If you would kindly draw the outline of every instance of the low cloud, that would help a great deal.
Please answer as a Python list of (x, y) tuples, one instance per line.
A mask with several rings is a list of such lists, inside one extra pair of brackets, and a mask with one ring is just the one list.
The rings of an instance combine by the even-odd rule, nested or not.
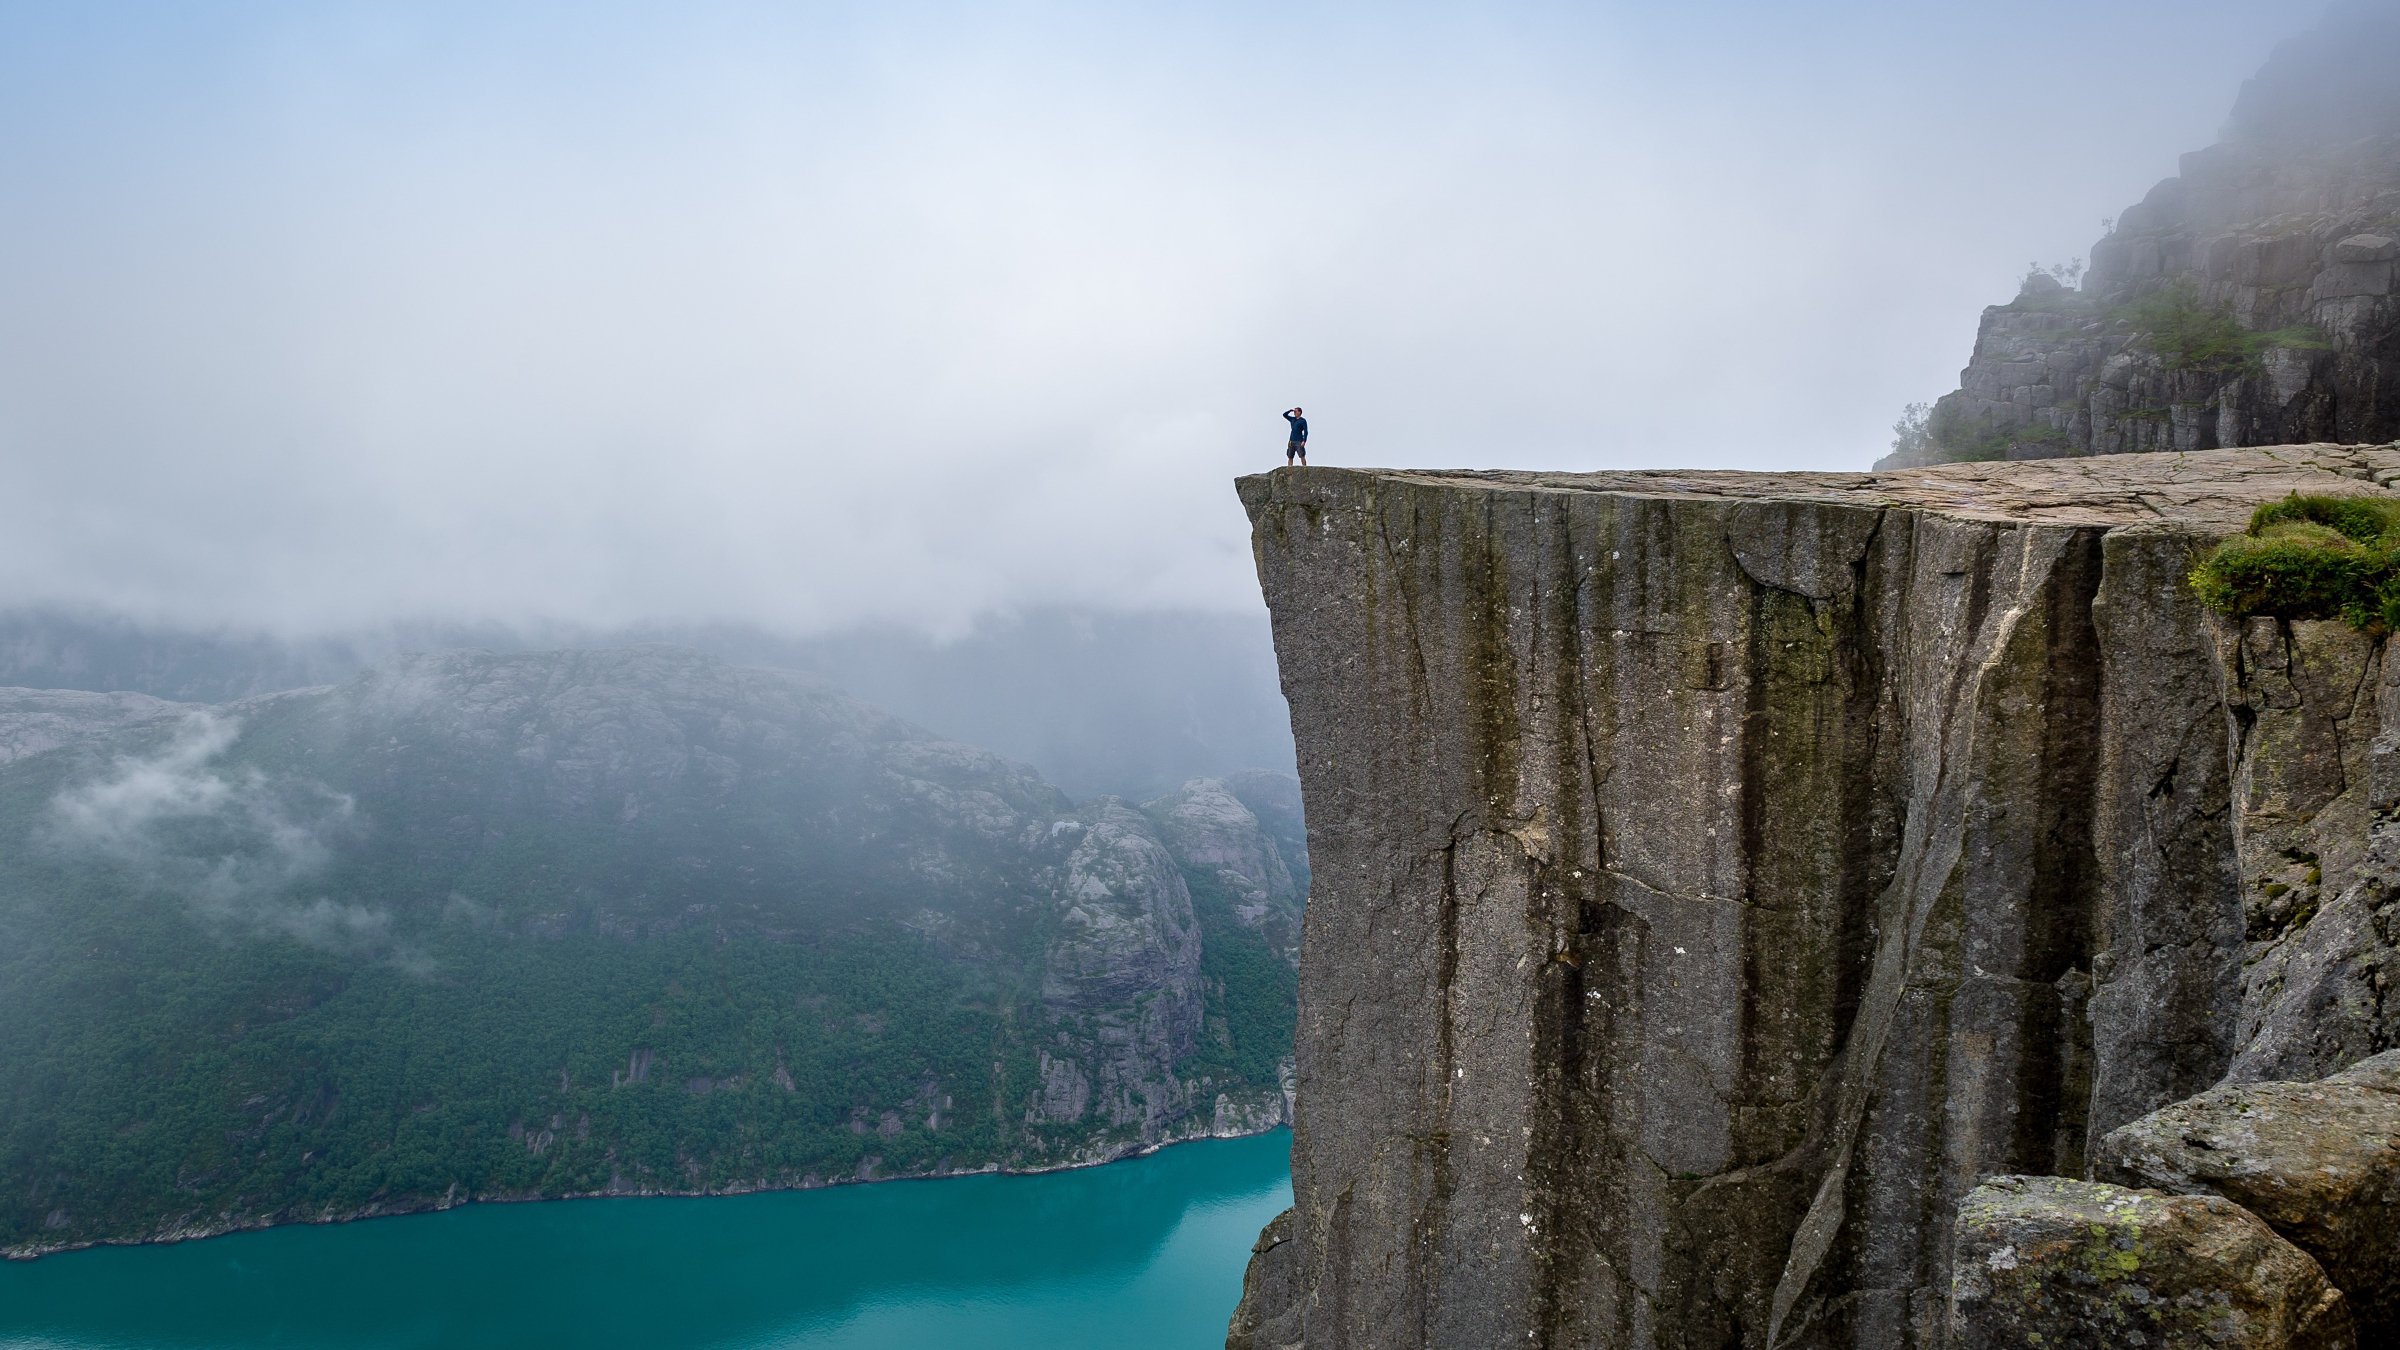
[(62, 791), (52, 802), (43, 837), (50, 846), (70, 856), (117, 865), (150, 889), (179, 899), (208, 921), (288, 937), (332, 951), (380, 950), (389, 944), (390, 916), (383, 911), (309, 892), (330, 866), (339, 843), (358, 829), (354, 799), (313, 780), (223, 762), (241, 734), (240, 719), (206, 712), (190, 716), (155, 752), (119, 756), (101, 773)]
[[(0, 603), (89, 607), (149, 619), (335, 633), (394, 619), (751, 624), (799, 634), (883, 621), (954, 635), (981, 616), (1043, 606), (1252, 612), (1258, 595), (1232, 475), (1281, 464), (1285, 406), (1309, 408), (1320, 462), (1503, 467), (1865, 468), (1903, 405), (1952, 388), (1983, 305), (2010, 297), (2028, 261), (2065, 262), (2215, 130), (2242, 79), (2311, 9), (2282, 0), (2032, 0), (2008, 12), (1863, 0), (1832, 4), (1389, 6), (828, 5), (512, 6), (327, 4), (0, 7)], [(2175, 79), (2122, 79), (2122, 52)]]

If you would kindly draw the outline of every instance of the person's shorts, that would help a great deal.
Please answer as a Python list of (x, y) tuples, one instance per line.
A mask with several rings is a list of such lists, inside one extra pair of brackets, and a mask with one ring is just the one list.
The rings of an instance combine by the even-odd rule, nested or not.
[(1305, 456), (1307, 449), (1307, 443), (1303, 440), (1292, 440), (1287, 443), (1287, 456)]

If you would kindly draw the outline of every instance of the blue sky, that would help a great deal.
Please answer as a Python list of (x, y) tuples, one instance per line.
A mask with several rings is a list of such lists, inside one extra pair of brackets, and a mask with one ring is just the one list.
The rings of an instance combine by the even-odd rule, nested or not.
[(0, 602), (87, 603), (154, 617), (311, 630), (407, 617), (745, 620), (801, 630), (877, 617), (949, 629), (982, 612), (1032, 603), (1232, 608), (1256, 603), (1230, 475), (1280, 461), (1281, 407), (1307, 405), (1325, 462), (1566, 468), (1672, 466), (1864, 468), (1902, 405), (1951, 387), (1982, 305), (2006, 299), (2028, 261), (2065, 261), (2217, 128), (2241, 81), (2313, 8), (2269, 3), (1285, 5), (0, 3)]

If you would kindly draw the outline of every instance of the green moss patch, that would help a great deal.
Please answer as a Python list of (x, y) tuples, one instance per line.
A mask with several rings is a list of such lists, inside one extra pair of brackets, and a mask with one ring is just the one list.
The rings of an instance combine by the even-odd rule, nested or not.
[(2234, 618), (2264, 614), (2297, 619), (2342, 618), (2361, 630), (2384, 632), (2400, 626), (2400, 498), (2353, 495), (2295, 495), (2257, 508), (2246, 533), (2224, 541), (2192, 571), (2190, 581), (2202, 603)]

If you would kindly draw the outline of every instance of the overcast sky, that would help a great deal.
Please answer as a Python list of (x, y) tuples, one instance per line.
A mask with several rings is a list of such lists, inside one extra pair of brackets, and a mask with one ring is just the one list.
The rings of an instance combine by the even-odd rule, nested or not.
[(2086, 254), (2101, 225), (2214, 136), (2242, 79), (2317, 7), (2277, 0), (1848, 3), (1272, 4), (162, 3), (0, 0), (0, 603), (88, 603), (153, 618), (323, 630), (405, 618), (752, 621), (797, 631), (880, 618), (939, 628), (1027, 603), (1236, 608), (1258, 603), (1231, 476), (1281, 462), (1282, 408), (1307, 406), (1319, 463), (1443, 466), (1865, 468), (1902, 405), (1951, 388), (1983, 305), (2007, 299), (2026, 265)]

